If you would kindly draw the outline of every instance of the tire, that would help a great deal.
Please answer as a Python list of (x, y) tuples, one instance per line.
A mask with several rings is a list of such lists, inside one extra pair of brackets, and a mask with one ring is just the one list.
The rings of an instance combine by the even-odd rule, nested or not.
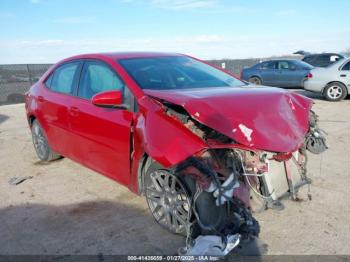
[(143, 190), (147, 203), (152, 214), (157, 223), (168, 231), (185, 236), (187, 235), (187, 229), (189, 225), (191, 205), (191, 199), (183, 182), (170, 170), (164, 168), (156, 162), (152, 162), (147, 170), (146, 169), (144, 180), (144, 186)]
[(251, 77), (250, 77), (248, 81), (253, 84), (256, 85), (261, 85), (262, 83), (261, 79), (259, 77), (255, 76)]
[[(186, 236), (190, 225), (192, 225), (189, 234), (193, 240), (199, 235), (217, 235), (219, 232), (224, 233), (229, 230), (243, 233), (242, 237), (245, 238), (252, 235), (259, 236), (259, 225), (255, 219), (250, 215), (240, 200), (235, 200), (235, 206), (229, 209), (239, 213), (230, 212), (227, 205), (216, 206), (216, 200), (211, 193), (204, 191), (198, 196), (195, 203), (196, 207), (195, 209), (200, 219), (200, 224), (197, 218), (193, 211), (193, 196), (195, 195), (197, 188), (195, 180), (189, 175), (176, 176), (172, 170), (164, 168), (156, 162), (151, 162), (144, 175), (144, 181), (143, 190), (147, 203), (152, 214), (157, 223), (170, 232)], [(181, 208), (181, 216), (180, 218), (181, 226), (171, 223), (177, 219), (169, 206), (169, 203), (176, 203), (164, 199), (171, 199), (175, 193), (178, 197), (175, 198), (182, 201)], [(251, 221), (250, 225), (241, 222), (243, 218), (247, 218)], [(171, 189), (171, 182), (174, 182), (173, 193)], [(239, 216), (244, 213), (244, 217)], [(167, 186), (168, 191), (164, 190)]]
[(35, 119), (32, 123), (31, 127), (32, 137), (33, 144), (37, 155), (40, 160), (46, 162), (50, 161), (55, 160), (61, 157), (60, 155), (56, 153), (51, 149), (49, 145), (45, 134), (42, 128), (37, 120)]
[(328, 84), (324, 90), (323, 95), (328, 101), (339, 101), (343, 99), (347, 96), (347, 92), (346, 87), (341, 83), (336, 82)]

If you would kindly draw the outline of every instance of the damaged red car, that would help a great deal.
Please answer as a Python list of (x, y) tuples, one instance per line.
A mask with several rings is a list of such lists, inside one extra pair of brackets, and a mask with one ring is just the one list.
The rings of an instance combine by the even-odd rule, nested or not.
[(236, 246), (240, 239), (259, 236), (259, 225), (252, 215), (253, 210), (271, 208), (283, 209), (283, 205), (279, 200), (285, 193), (296, 199), (299, 185), (311, 183), (306, 174), (306, 152), (322, 153), (326, 148), (324, 135), (317, 125), (317, 116), (310, 110), (313, 103), (311, 99), (281, 89), (248, 85), (228, 73), (192, 57), (178, 54), (150, 53), (107, 53), (103, 54), (80, 55), (66, 59), (52, 66), (26, 94), (26, 111), (36, 153), (42, 161), (49, 161), (64, 157), (71, 159), (126, 186), (135, 193), (144, 195), (154, 218), (159, 224), (172, 232), (182, 234), (194, 240), (185, 250), (184, 254), (196, 254), (196, 248), (205, 237), (220, 244), (220, 253), (227, 254)]

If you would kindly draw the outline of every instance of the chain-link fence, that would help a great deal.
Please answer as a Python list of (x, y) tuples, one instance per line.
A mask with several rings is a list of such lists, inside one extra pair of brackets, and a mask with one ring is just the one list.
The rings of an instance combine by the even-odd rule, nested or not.
[(209, 63), (216, 66), (217, 67), (222, 68), (238, 77), (240, 77), (241, 72), (244, 68), (252, 66), (261, 61), (261, 59), (241, 59), (233, 60), (227, 59), (224, 59), (220, 60), (211, 60), (206, 62), (210, 62)]
[[(22, 64), (20, 65), (0, 65), (0, 105), (9, 104), (20, 103), (24, 102), (24, 95), (27, 90), (34, 84), (51, 65), (49, 64)], [(216, 66), (224, 69), (231, 73), (239, 77), (241, 72), (243, 68), (251, 66), (257, 63), (263, 59), (238, 59), (234, 60), (230, 59), (223, 59), (221, 60), (211, 60), (207, 62)]]
[(19, 103), (24, 102), (24, 96), (25, 92), (29, 89), (31, 85), (35, 83), (50, 66), (50, 64), (30, 64), (24, 65), (0, 65), (0, 105), (9, 104)]

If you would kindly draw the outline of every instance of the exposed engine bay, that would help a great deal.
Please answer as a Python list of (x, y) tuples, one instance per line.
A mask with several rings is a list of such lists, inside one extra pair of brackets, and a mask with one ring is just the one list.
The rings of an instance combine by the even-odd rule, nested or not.
[[(302, 185), (310, 185), (311, 181), (307, 176), (307, 150), (317, 155), (327, 150), (325, 134), (318, 126), (316, 114), (310, 110), (309, 123), (309, 131), (305, 137), (304, 143), (295, 152), (271, 152), (243, 147), (233, 139), (201, 123), (192, 117), (183, 107), (162, 101), (166, 115), (179, 121), (189, 130), (204, 141), (210, 147), (199, 152), (176, 165), (173, 171), (174, 176), (186, 187), (191, 208), (187, 212), (188, 219), (184, 226), (187, 238), (186, 247), (179, 253), (189, 255), (203, 255), (203, 254), (224, 256), (237, 246), (241, 240), (259, 237), (260, 227), (252, 214), (269, 208), (283, 210), (283, 205), (280, 200), (286, 194), (293, 200), (298, 200), (298, 188)], [(241, 128), (249, 140), (251, 131)], [(275, 184), (274, 177), (278, 177), (279, 182)], [(310, 190), (308, 196), (311, 201)]]

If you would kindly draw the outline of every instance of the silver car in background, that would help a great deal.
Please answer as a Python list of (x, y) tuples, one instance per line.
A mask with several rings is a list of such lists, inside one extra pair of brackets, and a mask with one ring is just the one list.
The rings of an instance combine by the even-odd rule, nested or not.
[(306, 81), (304, 83), (304, 89), (310, 91), (320, 93), (329, 101), (339, 101), (343, 99), (350, 94), (350, 58), (342, 59), (329, 66), (325, 68), (315, 68), (311, 70)]

